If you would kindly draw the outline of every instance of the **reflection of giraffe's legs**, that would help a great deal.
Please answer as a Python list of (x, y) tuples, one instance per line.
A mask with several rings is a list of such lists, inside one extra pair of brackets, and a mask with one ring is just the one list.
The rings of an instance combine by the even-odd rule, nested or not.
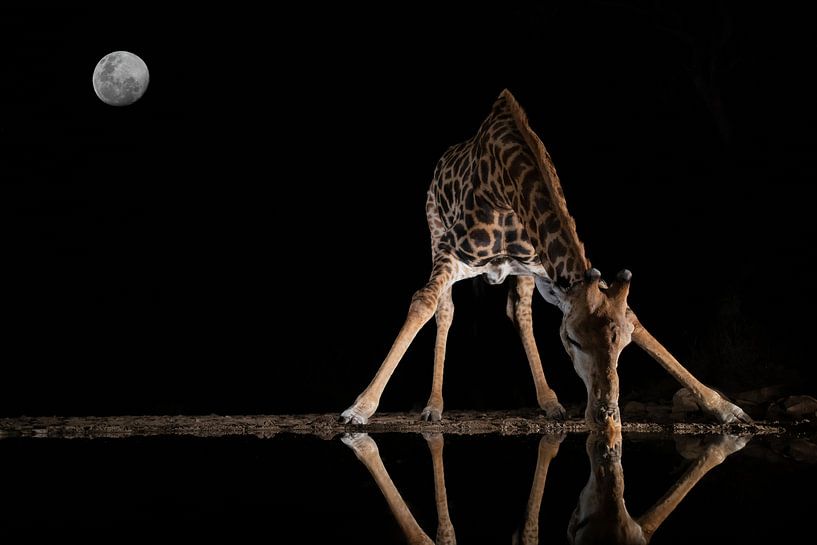
[(533, 376), (538, 404), (546, 413), (549, 417), (564, 418), (565, 410), (559, 402), (555, 392), (549, 387), (544, 374), (540, 357), (533, 332), (531, 306), (532, 296), (535, 284), (534, 277), (520, 276), (515, 279), (515, 284), (509, 291), (506, 311), (508, 316), (517, 328), (523, 344)]
[(434, 476), (435, 496), (438, 520), (438, 526), (435, 545), (456, 545), (456, 540), (454, 529), (449, 514), (445, 482), (443, 458), (443, 451), (444, 439), (442, 434), (438, 433), (424, 433), (423, 435), (431, 452)]
[(728, 423), (740, 421), (750, 423), (751, 419), (741, 408), (728, 401), (718, 393), (700, 382), (673, 357), (671, 353), (652, 336), (642, 325), (634, 313), (628, 309), (628, 316), (634, 327), (632, 335), (632, 341), (643, 349), (677, 380), (692, 392), (702, 409), (716, 418), (723, 423)]
[(366, 389), (359, 395), (354, 404), (341, 414), (341, 420), (346, 423), (365, 424), (370, 416), (376, 411), (382, 393), (387, 383), (416, 334), (435, 312), (440, 298), (455, 280), (457, 264), (453, 257), (448, 254), (438, 254), (435, 258), (430, 280), (425, 286), (414, 294), (406, 320), (385, 360)]
[(365, 433), (358, 433), (344, 435), (341, 440), (354, 451), (356, 456), (364, 465), (373, 477), (378, 487), (383, 494), (392, 512), (405, 535), (409, 544), (414, 545), (434, 545), (433, 541), (426, 535), (416, 521), (390, 477), (383, 464), (375, 441)]
[(638, 518), (638, 522), (641, 526), (645, 536), (649, 540), (657, 529), (662, 523), (706, 473), (724, 461), (729, 455), (742, 449), (747, 443), (750, 437), (723, 435), (717, 437), (713, 442), (709, 444), (704, 452), (672, 487), (645, 514)]
[(543, 494), (550, 462), (556, 457), (560, 444), (564, 439), (566, 435), (562, 433), (543, 435), (540, 440), (538, 450), (537, 463), (525, 514), (525, 520), (521, 534), (521, 545), (539, 545), (539, 518)]
[(454, 308), (452, 297), (452, 290), (449, 286), (440, 297), (436, 312), (437, 331), (435, 351), (434, 366), (432, 389), (427, 405), (421, 416), (423, 420), (440, 421), (443, 409), (443, 400), (442, 391), (444, 364), (448, 331), (453, 320)]

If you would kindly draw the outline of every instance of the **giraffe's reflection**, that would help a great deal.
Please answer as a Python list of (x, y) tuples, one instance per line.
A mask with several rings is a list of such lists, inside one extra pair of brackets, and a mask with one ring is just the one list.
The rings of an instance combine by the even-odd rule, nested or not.
[[(694, 461), (681, 478), (643, 515), (634, 518), (628, 513), (624, 499), (624, 477), (621, 463), (622, 447), (621, 431), (611, 433), (589, 433), (586, 443), (586, 450), (590, 465), (590, 475), (568, 524), (567, 532), (568, 542), (578, 544), (593, 544), (608, 543), (634, 545), (648, 543), (657, 529), (686, 495), (708, 471), (721, 463), (731, 454), (743, 448), (748, 441), (748, 436), (715, 435), (692, 440), (701, 442), (694, 451)], [(435, 540), (431, 539), (418, 524), (391, 479), (383, 464), (375, 441), (364, 433), (343, 436), (342, 441), (352, 449), (374, 478), (410, 544), (445, 545), (456, 543), (454, 528), (449, 516), (443, 464), (443, 436), (438, 433), (424, 434), (432, 458), (438, 526)], [(512, 543), (531, 545), (539, 543), (539, 513), (549, 466), (557, 454), (565, 434), (557, 435), (544, 435), (539, 442), (537, 461), (522, 527), (512, 537)]]

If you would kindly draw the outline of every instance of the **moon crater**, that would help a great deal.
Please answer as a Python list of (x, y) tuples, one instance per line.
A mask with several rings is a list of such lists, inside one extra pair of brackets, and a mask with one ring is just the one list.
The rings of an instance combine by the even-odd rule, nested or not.
[(93, 76), (93, 86), (98, 97), (105, 103), (115, 106), (125, 106), (136, 102), (146, 91), (149, 81), (149, 73), (146, 63), (135, 54), (124, 51), (116, 51), (105, 56), (97, 63)]

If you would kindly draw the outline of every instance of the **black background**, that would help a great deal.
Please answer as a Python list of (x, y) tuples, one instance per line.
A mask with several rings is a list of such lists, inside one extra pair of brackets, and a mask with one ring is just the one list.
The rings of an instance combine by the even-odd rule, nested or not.
[[(812, 259), (815, 229), (810, 186), (815, 180), (814, 31), (811, 13), (778, 4), (565, 1), (543, 4), (515, 2), (418, 7), (413, 2), (382, 7), (320, 7), (181, 11), (110, 7), (100, 11), (5, 11), (0, 32), (8, 41), (2, 83), (0, 220), (4, 278), (0, 292), (2, 359), (1, 414), (221, 413), (341, 411), (369, 381), (402, 323), (411, 295), (428, 278), (430, 255), (423, 205), (435, 162), (448, 146), (471, 137), (504, 86), (516, 95), (554, 160), (590, 259), (608, 278), (625, 266), (635, 273), (629, 301), (645, 325), (699, 377), (729, 393), (780, 382), (801, 393), (814, 392)], [(504, 313), (505, 289), (466, 282), (455, 289), (456, 316), (450, 337), (446, 384), (446, 408), (533, 407), (535, 399), (523, 351)], [(90, 80), (96, 61), (115, 49), (133, 51), (148, 63), (152, 82), (143, 99), (126, 109), (107, 106), (95, 96)], [(384, 394), (381, 410), (421, 409), (430, 389), (434, 330), (432, 324), (420, 333)], [(558, 339), (559, 312), (537, 299), (535, 325), (547, 377), (565, 402), (583, 402), (584, 392)], [(645, 399), (671, 396), (675, 383), (634, 346), (621, 356), (622, 397)]]

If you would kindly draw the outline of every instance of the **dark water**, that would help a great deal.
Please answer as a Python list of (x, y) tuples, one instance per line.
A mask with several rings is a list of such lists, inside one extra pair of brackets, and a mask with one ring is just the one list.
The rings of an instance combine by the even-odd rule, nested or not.
[[(109, 440), (0, 439), (0, 463), (3, 469), (0, 520), (5, 542), (145, 540), (155, 542), (212, 538), (259, 543), (405, 543), (404, 534), (370, 471), (339, 438), (329, 441), (307, 437), (280, 436), (270, 439), (245, 438), (199, 439), (171, 437)], [(806, 461), (789, 438), (757, 437), (706, 472), (655, 532), (652, 543), (787, 543), (812, 527), (817, 466)], [(538, 543), (565, 543), (569, 523), (596, 457), (597, 484), (613, 473), (620, 456), (627, 510), (636, 519), (713, 449), (718, 438), (625, 435), (619, 449), (607, 451), (602, 443), (588, 445), (588, 435), (572, 434), (563, 439), (549, 465), (539, 511), (527, 519), (538, 522)], [(449, 515), (458, 543), (511, 543), (515, 532), (523, 526), (537, 464), (542, 465), (541, 437), (449, 436), (428, 439), (441, 445)], [(431, 450), (422, 435), (381, 434), (373, 437), (381, 462), (419, 527), (434, 540), (438, 521)], [(582, 528), (610, 522), (587, 516)]]

